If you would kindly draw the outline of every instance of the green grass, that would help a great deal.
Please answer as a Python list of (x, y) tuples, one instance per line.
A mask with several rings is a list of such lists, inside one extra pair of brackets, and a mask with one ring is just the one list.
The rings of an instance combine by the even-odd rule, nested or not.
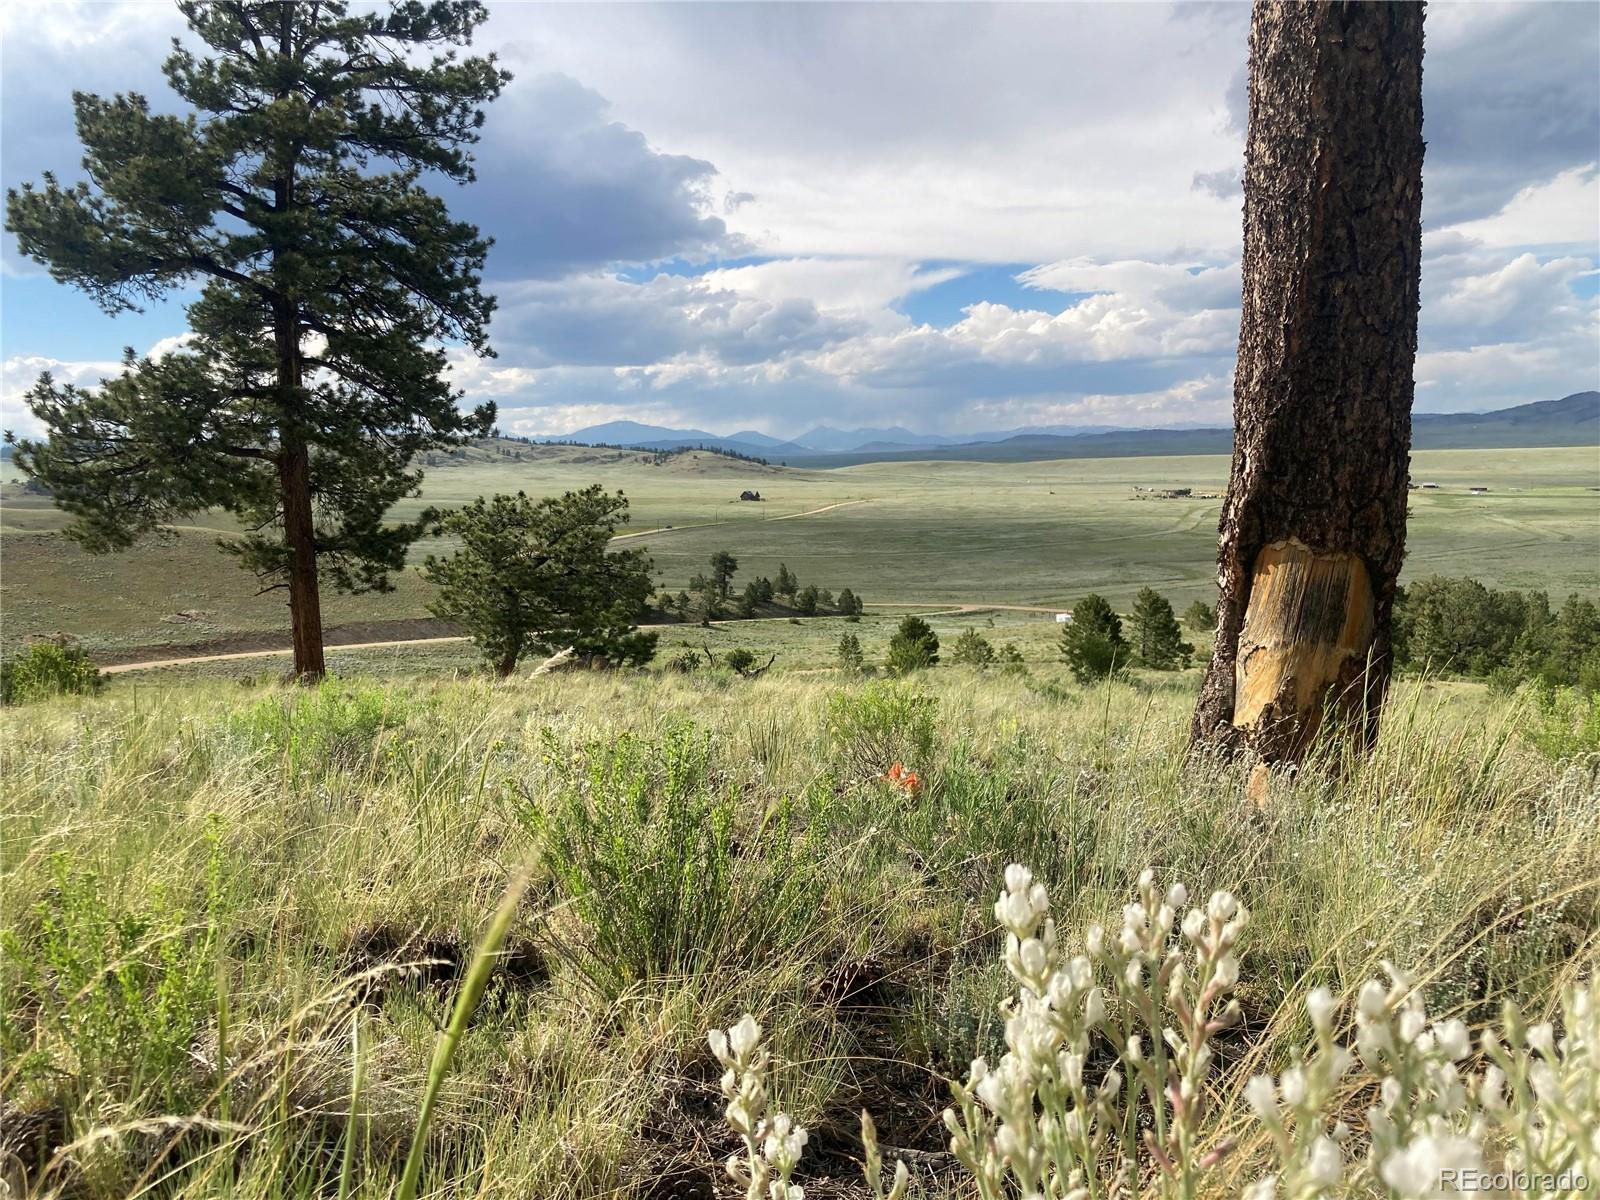
[[(871, 602), (1000, 603), (1063, 607), (1092, 589), (1125, 606), (1144, 584), (1164, 592), (1178, 608), (1212, 593), (1218, 500), (1137, 500), (1134, 486), (1184, 486), (1221, 493), (1229, 466), (1226, 457), (1108, 459), (1006, 464), (948, 462), (879, 464), (828, 471), (763, 468), (716, 456), (686, 456), (654, 467), (646, 454), (531, 447), (521, 462), (480, 451), (428, 472), (423, 500), (404, 505), (401, 516), (423, 503), (446, 506), (498, 491), (559, 492), (597, 481), (626, 490), (634, 507), (631, 530), (655, 560), (660, 584), (676, 591), (724, 547), (740, 558), (740, 578), (775, 573), (781, 560), (806, 581), (835, 590), (848, 585)], [(153, 545), (124, 556), (94, 559), (59, 537), (63, 517), (42, 500), (16, 497), (8, 487), (0, 528), (0, 596), (8, 645), (31, 634), (71, 633), (93, 650), (200, 643), (281, 631), (287, 624), (280, 592), (256, 597), (254, 582), (215, 549), (216, 529), (187, 529), (170, 545)], [(1600, 465), (1593, 449), (1419, 452), (1412, 475), (1441, 484), (1441, 491), (1413, 492), (1406, 575), (1469, 574), (1494, 586), (1596, 593), (1600, 585), (1594, 538), (1600, 503)], [(425, 617), (428, 587), (409, 570), (391, 596), (326, 597), (323, 616), (330, 627)], [(758, 488), (768, 499), (759, 505), (736, 500), (742, 487)], [(1493, 488), (1487, 497), (1465, 494), (1474, 483)]]
[[(1063, 931), (1116, 918), (1139, 869), (1238, 894), (1256, 915), (1244, 945), (1244, 1027), (1219, 1054), (1219, 1126), (1238, 1119), (1235, 1084), (1268, 1064), (1280, 1069), (1304, 1030), (1277, 1008), (1323, 982), (1347, 997), (1386, 957), (1420, 969), (1435, 1013), (1487, 1021), (1506, 997), (1547, 1013), (1557, 986), (1594, 967), (1600, 916), (1600, 809), (1588, 747), (1536, 738), (1536, 699), (1409, 681), (1397, 688), (1377, 751), (1335, 775), (1318, 766), (1275, 784), (1268, 809), (1251, 805), (1239, 769), (1184, 761), (1193, 673), (1080, 689), (1038, 643), (1025, 676), (942, 667), (903, 682), (843, 679), (808, 658), (752, 682), (722, 674), (568, 673), (496, 684), (393, 659), (390, 677), (350, 676), (311, 691), (173, 674), (0, 713), (6, 805), (0, 816), (0, 905), (4, 926), (1, 1136), (55, 1154), (43, 1185), (82, 1196), (284, 1197), (393, 1195), (414, 1142), (422, 1195), (582, 1198), (704, 1195), (733, 1145), (718, 1116), (715, 1067), (703, 1033), (754, 1011), (775, 1039), (774, 1101), (814, 1131), (801, 1181), (820, 1196), (855, 1195), (858, 1109), (871, 1107), (886, 1146), (938, 1151), (946, 1078), (998, 1043), (994, 897), (1006, 862), (1028, 861), (1048, 884)], [(914, 795), (878, 779), (886, 759), (903, 760), (923, 781)], [(1053, 623), (1011, 616), (991, 636), (1053, 635)], [(524, 869), (529, 889), (500, 927), (490, 916)], [(842, 621), (777, 628), (825, 646)], [(1242, 1152), (1216, 1181), (1226, 1191), (1260, 1164)], [(475, 948), (501, 938), (492, 974), (472, 976)], [(888, 635), (875, 618), (852, 627), (874, 646)]]

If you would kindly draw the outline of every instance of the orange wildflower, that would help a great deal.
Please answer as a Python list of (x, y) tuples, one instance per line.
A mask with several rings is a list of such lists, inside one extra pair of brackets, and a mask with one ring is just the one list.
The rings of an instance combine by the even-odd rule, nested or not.
[(905, 768), (902, 762), (896, 761), (882, 777), (884, 781), (900, 789), (913, 796), (919, 793), (921, 788), (920, 778), (916, 773)]

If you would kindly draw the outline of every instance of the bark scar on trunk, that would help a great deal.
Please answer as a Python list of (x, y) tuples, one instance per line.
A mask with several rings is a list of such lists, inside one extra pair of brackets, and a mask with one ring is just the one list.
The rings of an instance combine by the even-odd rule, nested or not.
[(1268, 543), (1256, 557), (1235, 667), (1234, 726), (1302, 748), (1319, 726), (1326, 702), (1340, 700), (1362, 673), (1375, 631), (1375, 598), (1365, 561), (1354, 552), (1317, 552), (1293, 538)]

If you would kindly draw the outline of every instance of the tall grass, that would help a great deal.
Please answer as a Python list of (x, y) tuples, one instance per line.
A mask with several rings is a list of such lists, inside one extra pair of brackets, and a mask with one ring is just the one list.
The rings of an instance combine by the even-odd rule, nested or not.
[[(796, 1182), (855, 1187), (859, 1109), (872, 1108), (885, 1150), (943, 1151), (938, 1115), (975, 1044), (997, 1043), (994, 896), (1007, 861), (1033, 863), (1063, 929), (1116, 920), (1129, 882), (1148, 864), (1204, 893), (1227, 888), (1254, 912), (1239, 991), (1244, 1020), (1220, 1049), (1212, 1135), (1244, 1122), (1237, 1091), (1249, 1074), (1280, 1069), (1307, 1034), (1300, 1001), (1316, 985), (1346, 997), (1387, 958), (1416, 967), (1436, 1016), (1482, 1024), (1513, 998), (1534, 1018), (1594, 964), (1600, 917), (1600, 808), (1593, 758), (1539, 734), (1537, 701), (1455, 686), (1400, 686), (1373, 755), (1277, 780), (1261, 809), (1229, 765), (1184, 766), (1188, 692), (1138, 681), (1100, 686), (940, 668), (891, 687), (809, 673), (747, 681), (568, 673), (494, 686), (475, 680), (348, 680), (311, 693), (197, 683), (49, 702), (0, 714), (5, 801), (0, 817), (4, 941), (0, 1144), (44, 1193), (110, 1196), (394, 1196), (410, 1156), (431, 1194), (560, 1198), (702, 1194), (733, 1145), (718, 1116), (717, 1067), (701, 1035), (752, 1011), (774, 1033), (773, 1101), (814, 1133)], [(479, 931), (521, 863), (535, 869), (495, 959), (473, 958)], [(445, 1070), (429, 1071), (452, 1013), (471, 1013)], [(916, 791), (880, 778), (896, 760), (920, 776)], [(944, 1194), (919, 1158), (922, 1195)]]

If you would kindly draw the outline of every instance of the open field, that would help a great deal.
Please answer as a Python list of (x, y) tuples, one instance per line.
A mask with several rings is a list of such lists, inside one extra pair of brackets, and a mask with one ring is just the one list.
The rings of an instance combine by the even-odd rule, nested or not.
[[(429, 472), (420, 504), (448, 507), (497, 490), (547, 494), (598, 482), (627, 491), (634, 511), (630, 542), (651, 552), (662, 587), (680, 588), (721, 548), (740, 559), (740, 575), (773, 574), (783, 561), (806, 582), (854, 589), (870, 602), (1021, 604), (1055, 609), (1094, 589), (1123, 604), (1144, 584), (1165, 592), (1178, 608), (1211, 592), (1218, 499), (1135, 500), (1134, 486), (1222, 491), (1229, 463), (1222, 457), (1067, 460), (1024, 464), (892, 463), (825, 471), (766, 468), (715, 456), (686, 456), (653, 466), (647, 453), (518, 446), (524, 461), (478, 450)], [(69, 632), (94, 650), (193, 645), (281, 630), (287, 624), (281, 594), (254, 595), (254, 582), (214, 548), (227, 523), (213, 518), (176, 530), (173, 542), (93, 559), (59, 536), (63, 516), (39, 498), (20, 497), (12, 485), (0, 513), (0, 603), (8, 645), (31, 634)], [(1420, 452), (1413, 478), (1440, 483), (1440, 490), (1414, 492), (1407, 575), (1469, 574), (1491, 585), (1600, 593), (1600, 451), (1571, 449)], [(360, 626), (425, 617), (428, 586), (409, 570), (389, 596), (325, 597), (327, 626)], [(736, 500), (744, 487), (768, 497), (760, 504)], [(1487, 496), (1468, 496), (1468, 485), (1490, 486)]]
[[(1115, 917), (1145, 864), (1199, 894), (1227, 887), (1255, 914), (1242, 944), (1242, 1025), (1222, 1041), (1201, 1148), (1243, 1136), (1203, 1194), (1233, 1195), (1262, 1169), (1265, 1136), (1245, 1118), (1239, 1087), (1259, 1069), (1281, 1069), (1306, 1035), (1298, 997), (1323, 984), (1346, 1002), (1385, 957), (1418, 968), (1433, 1013), (1479, 1023), (1510, 997), (1546, 1017), (1558, 986), (1593, 968), (1600, 917), (1600, 812), (1593, 763), (1551, 760), (1533, 746), (1537, 714), (1477, 687), (1401, 685), (1376, 754), (1334, 782), (1318, 767), (1276, 786), (1269, 811), (1253, 808), (1235, 769), (1183, 764), (1192, 677), (1078, 688), (1042, 668), (1023, 678), (941, 667), (897, 687), (792, 671), (746, 682), (725, 675), (567, 674), (495, 684), (427, 675), (345, 679), (311, 690), (173, 678), (0, 714), (7, 802), (0, 821), (6, 1136), (73, 1196), (330, 1196), (348, 1163), (351, 1196), (389, 1197), (415, 1124), (427, 1068), (473, 942), (510, 877), (526, 866), (532, 879), (485, 997), (448, 1074), (426, 1156), (425, 1194), (547, 1200), (708, 1198), (733, 1141), (722, 1123), (706, 1029), (757, 1013), (775, 1048), (774, 1099), (813, 1131), (799, 1181), (813, 1198), (860, 1197), (856, 1112), (869, 1106), (886, 1145), (912, 1153), (920, 1198), (966, 1195), (955, 1188), (938, 1114), (973, 1053), (997, 1054), (1002, 974), (992, 908), (1006, 862), (1029, 862), (1049, 887), (1064, 937)], [(917, 769), (923, 787), (909, 794), (878, 780), (894, 759)], [(1355, 1122), (1363, 1093), (1341, 1099)]]

